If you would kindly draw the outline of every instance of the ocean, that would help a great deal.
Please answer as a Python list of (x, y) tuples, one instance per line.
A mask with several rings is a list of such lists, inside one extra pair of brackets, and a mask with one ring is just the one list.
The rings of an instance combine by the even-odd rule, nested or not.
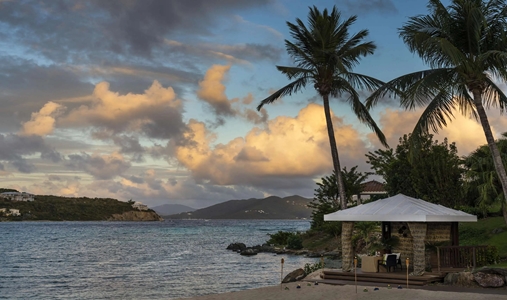
[(280, 231), (307, 231), (310, 226), (309, 221), (299, 220), (167, 220), (160, 222), (0, 222), (0, 299), (170, 299), (235, 291), (279, 284), (281, 276), (281, 258), (284, 258), (283, 276), (307, 263), (316, 263), (319, 259), (302, 256), (261, 253), (255, 256), (246, 257), (225, 249), (232, 242), (242, 242), (249, 246), (261, 244), (269, 239), (268, 235)]

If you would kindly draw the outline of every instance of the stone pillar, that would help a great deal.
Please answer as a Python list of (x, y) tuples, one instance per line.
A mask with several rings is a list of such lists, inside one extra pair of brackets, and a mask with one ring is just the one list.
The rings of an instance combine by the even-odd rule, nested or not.
[(341, 245), (342, 243), (342, 272), (349, 272), (353, 270), (353, 260), (354, 256), (352, 244), (352, 234), (353, 230), (354, 222), (342, 222)]
[(408, 222), (409, 229), (413, 238), (413, 260), (411, 264), (414, 270), (411, 274), (412, 275), (420, 276), (424, 274), (426, 265), (425, 256), (425, 241), (427, 229), (427, 223), (414, 223)]

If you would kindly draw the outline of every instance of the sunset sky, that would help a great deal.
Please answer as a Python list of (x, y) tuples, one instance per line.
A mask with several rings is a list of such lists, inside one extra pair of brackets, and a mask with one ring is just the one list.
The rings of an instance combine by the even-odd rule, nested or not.
[[(0, 187), (13, 188), (31, 193), (81, 197), (110, 197), (125, 201), (132, 199), (153, 206), (170, 203), (200, 208), (228, 200), (295, 195), (312, 197), (316, 181), (332, 172), (332, 166), (323, 108), (311, 85), (305, 92), (286, 97), (258, 112), (254, 108), (271, 93), (289, 82), (276, 70), (275, 65), (293, 65), (284, 48), (284, 39), (290, 39), (285, 21), (295, 22), (296, 17), (306, 21), (309, 4), (324, 9), (337, 5), (343, 17), (358, 16), (353, 32), (363, 29), (370, 30), (369, 38), (379, 46), (375, 54), (363, 60), (355, 71), (386, 81), (401, 75), (426, 68), (418, 57), (410, 53), (398, 36), (398, 30), (409, 17), (427, 12), (425, 1), (388, 0), (341, 0), (315, 1), (277, 0), (169, 0), (163, 1), (135, 0), (35, 1), (0, 1)], [(364, 154), (382, 147), (369, 129), (358, 122), (348, 106), (339, 99), (332, 99), (334, 123), (342, 166), (349, 168), (358, 165), (358, 171), (370, 171)], [(395, 99), (389, 99), (370, 112), (387, 137), (390, 145), (395, 148), (400, 136), (412, 131), (421, 109), (407, 112), (399, 109)], [(462, 156), (486, 142), (480, 124), (458, 114), (448, 128), (440, 132), (437, 139), (445, 137), (456, 142)], [(505, 117), (493, 111), (488, 111), (494, 134), (497, 138), (507, 124)]]

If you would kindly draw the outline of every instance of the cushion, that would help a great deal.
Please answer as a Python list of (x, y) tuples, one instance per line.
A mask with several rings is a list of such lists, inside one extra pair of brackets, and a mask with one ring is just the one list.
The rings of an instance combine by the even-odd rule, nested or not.
[(387, 256), (390, 254), (384, 254), (382, 262), (384, 264), (386, 264), (387, 258)]
[(391, 253), (396, 255), (396, 258), (397, 260), (400, 259), (401, 253)]

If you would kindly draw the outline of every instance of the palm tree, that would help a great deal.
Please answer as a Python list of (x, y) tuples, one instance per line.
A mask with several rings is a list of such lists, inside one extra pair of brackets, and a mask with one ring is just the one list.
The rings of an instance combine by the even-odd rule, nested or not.
[[(482, 145), (475, 150), (475, 151), (464, 157), (464, 165), (466, 169), (465, 178), (465, 186), (468, 192), (476, 203), (474, 203), (479, 209), (483, 216), (486, 217), (488, 210), (488, 206), (500, 202), (504, 207), (505, 205), (503, 191), (494, 166), (490, 149), (487, 145)], [(507, 161), (507, 133), (502, 134), (502, 139), (497, 140), (497, 145), (503, 161)]]
[[(384, 135), (378, 127), (361, 101), (356, 88), (374, 90), (384, 83), (371, 77), (351, 72), (352, 68), (358, 64), (361, 58), (373, 53), (376, 47), (372, 42), (362, 42), (368, 35), (368, 30), (362, 30), (350, 37), (348, 31), (350, 26), (356, 21), (357, 17), (353, 16), (343, 21), (340, 19), (341, 15), (335, 6), (329, 14), (327, 8), (321, 13), (315, 6), (310, 8), (308, 18), (309, 28), (298, 18), (295, 24), (287, 22), (289, 30), (294, 42), (285, 40), (286, 51), (293, 58), (296, 67), (277, 66), (277, 69), (292, 81), (262, 101), (256, 109), (260, 110), (265, 104), (269, 104), (282, 97), (299, 91), (311, 83), (323, 100), (324, 108), (334, 170), (337, 175), (338, 192), (342, 210), (346, 208), (346, 197), (331, 116), (329, 101), (330, 97), (340, 97), (344, 96), (361, 122), (367, 124), (376, 134), (383, 144), (387, 145)], [(351, 261), (345, 254), (343, 260), (344, 269), (351, 266)], [(342, 251), (344, 251), (344, 243), (350, 243), (342, 234)], [(347, 237), (352, 228), (349, 223), (344, 233)]]
[[(406, 109), (425, 108), (414, 129), (413, 136), (419, 136), (428, 132), (430, 127), (435, 133), (446, 125), (457, 108), (464, 116), (471, 116), (480, 121), (486, 137), (507, 204), (507, 175), (490, 127), (485, 108), (496, 107), (503, 113), (507, 102), (507, 97), (495, 83), (494, 79), (507, 80), (507, 7), (504, 0), (454, 0), (447, 8), (438, 0), (429, 0), (429, 14), (411, 17), (399, 31), (401, 37), (412, 53), (417, 53), (430, 69), (401, 76), (388, 82), (369, 97), (366, 102), (366, 107), (371, 108), (382, 98), (388, 95), (400, 96), (400, 105)], [(507, 223), (507, 211), (503, 209), (504, 217)]]

